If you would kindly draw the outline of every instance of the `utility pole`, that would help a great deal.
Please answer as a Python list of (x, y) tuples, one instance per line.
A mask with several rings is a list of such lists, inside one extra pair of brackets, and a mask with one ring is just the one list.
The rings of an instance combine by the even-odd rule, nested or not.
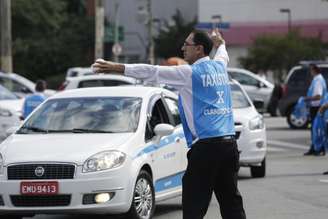
[(95, 59), (99, 58), (103, 58), (104, 50), (104, 1), (102, 0), (95, 0)]
[[(114, 45), (117, 46), (119, 42), (119, 33), (118, 26), (119, 28), (118, 19), (118, 13), (119, 5), (117, 1), (115, 0), (115, 4), (114, 6), (115, 10), (114, 14), (115, 12), (114, 21)], [(114, 53), (113, 51), (114, 57), (114, 62), (118, 62), (118, 53)]]
[(147, 4), (148, 20), (148, 30), (149, 46), (148, 57), (150, 64), (154, 64), (155, 63), (154, 56), (154, 49), (153, 32), (153, 24), (152, 7), (152, 0), (147, 0)]
[(0, 49), (0, 56), (1, 60), (0, 65), (1, 63), (0, 69), (4, 71), (5, 72), (11, 72), (13, 71), (12, 62), (12, 52), (11, 48), (12, 44), (11, 29), (11, 0), (0, 0), (0, 42), (1, 40)]

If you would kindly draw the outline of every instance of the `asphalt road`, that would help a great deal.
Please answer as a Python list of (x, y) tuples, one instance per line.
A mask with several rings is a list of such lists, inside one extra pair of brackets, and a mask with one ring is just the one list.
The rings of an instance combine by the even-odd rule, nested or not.
[[(239, 175), (239, 187), (243, 196), (247, 218), (252, 219), (320, 219), (328, 217), (328, 177), (321, 174), (328, 169), (328, 161), (327, 157), (303, 156), (303, 153), (307, 150), (310, 143), (310, 134), (309, 130), (292, 130), (288, 128), (284, 118), (268, 118), (265, 119), (267, 127), (268, 148), (267, 165), (267, 177), (259, 179), (254, 179), (250, 177), (249, 168), (241, 168)], [(157, 219), (169, 219), (182, 218), (181, 205), (181, 198), (175, 198), (158, 204), (154, 218)], [(220, 218), (219, 207), (217, 202), (214, 196), (205, 219), (215, 219)], [(38, 215), (32, 219), (83, 219), (91, 218), (91, 216)], [(92, 218), (106, 218), (104, 217), (94, 216)], [(105, 217), (111, 218), (116, 219), (117, 217)]]

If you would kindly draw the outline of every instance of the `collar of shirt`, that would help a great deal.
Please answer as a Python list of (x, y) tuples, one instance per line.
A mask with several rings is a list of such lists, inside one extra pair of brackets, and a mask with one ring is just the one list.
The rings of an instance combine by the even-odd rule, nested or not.
[(320, 73), (316, 75), (313, 79), (319, 78), (321, 75)]
[(198, 64), (202, 62), (210, 60), (210, 57), (209, 56), (205, 56), (205, 57), (198, 59), (195, 63), (194, 61), (193, 66), (194, 64)]

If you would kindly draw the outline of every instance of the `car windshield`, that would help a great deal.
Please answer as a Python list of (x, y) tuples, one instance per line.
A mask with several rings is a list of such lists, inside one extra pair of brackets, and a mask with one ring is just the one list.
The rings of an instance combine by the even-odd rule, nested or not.
[(17, 133), (19, 134), (42, 133), (58, 133), (62, 132), (73, 133), (110, 133), (135, 132), (138, 126), (140, 110), (142, 101), (141, 98), (129, 97), (93, 97), (85, 98), (73, 98), (53, 99), (48, 101), (44, 104), (26, 121), (24, 125)]
[(233, 108), (244, 108), (249, 107), (251, 106), (248, 100), (243, 92), (240, 87), (236, 84), (231, 84), (231, 88), (232, 104)]
[(0, 84), (0, 100), (13, 100), (18, 99), (18, 97), (2, 86)]

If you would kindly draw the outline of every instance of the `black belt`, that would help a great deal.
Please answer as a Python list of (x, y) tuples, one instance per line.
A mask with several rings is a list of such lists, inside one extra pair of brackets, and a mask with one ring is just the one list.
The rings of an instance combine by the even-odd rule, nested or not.
[(235, 140), (235, 136), (233, 135), (227, 135), (225, 136), (214, 137), (210, 138), (200, 139), (199, 142), (203, 142), (214, 141), (228, 141)]

